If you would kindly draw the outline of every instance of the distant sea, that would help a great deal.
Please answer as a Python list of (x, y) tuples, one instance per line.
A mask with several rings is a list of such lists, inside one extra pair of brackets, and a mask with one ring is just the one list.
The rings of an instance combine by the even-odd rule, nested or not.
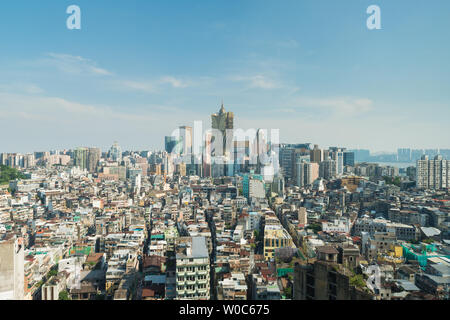
[(374, 161), (376, 162), (367, 162), (370, 163), (376, 163), (380, 165), (381, 166), (389, 166), (401, 168), (406, 168), (412, 166), (416, 167), (416, 163), (414, 162), (378, 162)]

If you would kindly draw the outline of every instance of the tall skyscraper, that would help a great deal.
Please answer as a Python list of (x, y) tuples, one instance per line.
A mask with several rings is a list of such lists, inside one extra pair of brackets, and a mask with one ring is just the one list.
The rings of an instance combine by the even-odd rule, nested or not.
[(222, 135), (223, 141), (223, 155), (227, 155), (228, 152), (231, 152), (231, 150), (228, 150), (228, 146), (227, 142), (234, 137), (226, 137), (226, 131), (234, 129), (234, 116), (233, 112), (226, 112), (222, 103), (221, 107), (218, 113), (215, 113), (211, 115), (212, 124), (211, 125), (212, 129), (216, 129), (220, 131)]
[(90, 148), (88, 149), (87, 168), (88, 172), (93, 173), (97, 171), (97, 167), (101, 157), (101, 150), (98, 148)]
[(319, 177), (319, 164), (317, 163), (311, 163), (303, 161), (300, 159), (297, 160), (296, 184), (298, 187), (302, 187), (310, 185)]
[(175, 152), (173, 153), (179, 154), (183, 151), (183, 147), (182, 138), (180, 137), (170, 136), (166, 136), (165, 139), (165, 151), (169, 153)]
[(330, 147), (329, 150), (331, 154), (331, 159), (336, 161), (336, 171), (337, 175), (342, 175), (344, 171), (344, 153), (345, 149), (344, 148)]
[(336, 177), (337, 173), (336, 171), (337, 167), (336, 162), (335, 160), (325, 160), (320, 163), (319, 168), (319, 177), (323, 178), (327, 180), (330, 180)]
[(417, 188), (422, 189), (443, 189), (450, 188), (450, 160), (445, 160), (439, 155), (435, 156), (433, 160), (429, 160), (429, 158), (427, 155), (423, 155), (420, 160), (417, 160), (416, 180), (416, 184)]
[(91, 173), (96, 172), (98, 163), (101, 157), (101, 150), (98, 148), (94, 148), (78, 147), (74, 152), (74, 166), (78, 167), (82, 169), (87, 169)]
[(192, 146), (193, 132), (192, 127), (188, 126), (180, 126), (179, 129), (181, 142), (182, 144), (182, 149), (181, 151), (183, 155), (184, 155), (192, 154)]
[(266, 165), (266, 158), (268, 150), (268, 147), (266, 138), (263, 130), (259, 129), (258, 128), (256, 135), (255, 142), (256, 148), (256, 163), (257, 161), (256, 173), (260, 174), (262, 169), (260, 169)]
[(120, 145), (119, 147), (117, 140), (112, 146), (110, 149), (109, 154), (110, 159), (114, 161), (116, 161), (120, 163), (122, 159), (122, 151)]
[(211, 132), (206, 132), (205, 137), (205, 143), (202, 156), (202, 169), (203, 177), (210, 177), (212, 172), (211, 171), (212, 159), (211, 155), (213, 151), (212, 148), (212, 143), (213, 137)]
[(282, 169), (282, 173), (286, 180), (295, 183), (296, 167), (296, 161), (298, 157), (302, 157), (302, 159), (310, 158), (311, 144), (307, 143), (305, 144), (281, 144), (279, 148), (279, 164)]
[(84, 147), (80, 147), (76, 149), (75, 149), (73, 154), (74, 158), (74, 166), (78, 167), (81, 169), (87, 169), (87, 161), (88, 157), (89, 149)]
[(310, 162), (316, 163), (320, 163), (323, 159), (323, 153), (322, 149), (319, 148), (318, 145), (314, 145), (314, 147), (310, 152)]
[(344, 166), (354, 166), (355, 164), (355, 156), (354, 152), (350, 151), (344, 151), (343, 156), (343, 162)]

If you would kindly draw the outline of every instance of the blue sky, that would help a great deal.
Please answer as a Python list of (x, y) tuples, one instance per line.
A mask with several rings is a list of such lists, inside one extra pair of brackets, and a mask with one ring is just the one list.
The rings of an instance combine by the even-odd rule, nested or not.
[[(164, 136), (180, 125), (192, 125), (194, 120), (203, 120), (205, 128), (210, 125), (209, 115), (218, 110), (223, 98), (226, 109), (235, 112), (235, 126), (242, 128), (279, 128), (281, 142), (312, 142), (324, 147), (336, 145), (352, 148), (368, 148), (374, 151), (393, 151), (398, 147), (449, 148), (450, 126), (450, 2), (446, 0), (420, 1), (348, 0), (344, 1), (306, 0), (237, 0), (153, 1), (48, 0), (34, 1), (15, 0), (2, 3), (0, 9), (0, 126), (3, 130), (0, 152), (28, 152), (41, 150), (71, 148), (82, 145), (108, 148), (115, 139), (125, 148), (136, 149), (162, 148)], [(380, 5), (382, 30), (368, 30), (366, 8), (372, 4)], [(66, 8), (73, 3), (81, 7), (81, 30), (68, 30)]]

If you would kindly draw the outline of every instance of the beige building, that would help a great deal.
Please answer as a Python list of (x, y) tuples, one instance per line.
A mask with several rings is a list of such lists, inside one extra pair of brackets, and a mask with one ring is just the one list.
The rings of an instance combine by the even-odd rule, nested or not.
[(429, 160), (428, 156), (422, 156), (421, 160), (417, 160), (416, 173), (417, 177), (416, 182), (417, 188), (422, 189), (443, 189), (450, 188), (450, 160), (445, 160), (439, 155), (435, 156), (433, 160)]
[(24, 300), (24, 250), (23, 239), (13, 236), (0, 242), (0, 300)]
[(270, 259), (274, 258), (276, 249), (286, 247), (295, 247), (292, 238), (287, 231), (283, 228), (281, 224), (266, 224), (264, 231), (264, 256), (266, 260), (270, 260)]
[(210, 265), (208, 249), (205, 237), (181, 237), (176, 240), (176, 300), (210, 300)]
[(296, 182), (297, 186), (301, 187), (311, 185), (319, 176), (319, 164), (317, 163), (301, 162), (301, 160), (298, 160), (297, 165), (296, 163), (297, 167), (296, 173), (297, 171)]

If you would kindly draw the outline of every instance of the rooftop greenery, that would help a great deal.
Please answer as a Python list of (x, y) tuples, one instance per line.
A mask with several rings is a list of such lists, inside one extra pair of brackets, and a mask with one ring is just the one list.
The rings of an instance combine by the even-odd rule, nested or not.
[(16, 169), (12, 168), (2, 165), (0, 165), (0, 185), (7, 184), (12, 180), (19, 179), (26, 179), (25, 175)]

